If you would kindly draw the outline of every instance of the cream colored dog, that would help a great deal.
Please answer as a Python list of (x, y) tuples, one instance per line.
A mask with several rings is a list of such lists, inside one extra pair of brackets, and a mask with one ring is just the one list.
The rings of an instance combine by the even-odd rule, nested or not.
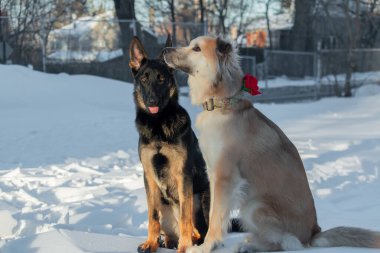
[(205, 111), (199, 114), (196, 124), (200, 132), (200, 147), (207, 163), (211, 192), (210, 225), (204, 244), (189, 248), (186, 252), (200, 252), (207, 253), (220, 244), (227, 229), (231, 209), (238, 201), (243, 227), (251, 233), (246, 242), (238, 246), (237, 252), (297, 250), (310, 246), (330, 247), (335, 246), (380, 247), (380, 233), (358, 228), (340, 227), (323, 232), (318, 225), (314, 203), (303, 165), (297, 150), (281, 129), (256, 109), (252, 105), (241, 93), (242, 75), (237, 55), (231, 43), (220, 38), (206, 37), (198, 37), (192, 41), (188, 47), (178, 48), (165, 48), (163, 57), (169, 66), (183, 70), (189, 74), (190, 95), (193, 105), (204, 105)]

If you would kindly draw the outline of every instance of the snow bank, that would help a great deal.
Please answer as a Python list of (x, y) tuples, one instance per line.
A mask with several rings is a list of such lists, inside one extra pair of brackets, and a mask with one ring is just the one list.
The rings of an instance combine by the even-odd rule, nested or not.
[(119, 57), (123, 55), (121, 48), (117, 50), (101, 51), (83, 51), (58, 50), (48, 55), (48, 58), (49, 62), (56, 62), (54, 61), (60, 62), (64, 61), (69, 62), (91, 62), (95, 61), (99, 62), (103, 62)]

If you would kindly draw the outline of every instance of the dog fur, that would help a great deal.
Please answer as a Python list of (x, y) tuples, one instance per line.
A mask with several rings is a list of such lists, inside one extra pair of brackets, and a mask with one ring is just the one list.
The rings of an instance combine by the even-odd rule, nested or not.
[[(316, 211), (303, 164), (296, 148), (279, 127), (254, 107), (250, 101), (242, 99), (232, 107), (201, 112), (197, 117), (196, 125), (200, 132), (199, 140), (201, 149), (206, 161), (210, 184), (211, 197), (209, 230), (203, 245), (191, 247), (186, 251), (192, 253), (199, 252), (208, 253), (222, 241), (227, 229), (228, 216), (234, 201), (240, 200), (240, 213), (243, 225), (250, 233), (246, 242), (238, 246), (237, 252), (275, 251), (284, 250), (297, 250), (310, 246), (339, 246), (380, 247), (380, 234), (364, 229), (343, 227), (322, 232), (317, 222)], [(237, 52), (231, 43), (223, 39), (203, 36), (192, 40), (186, 48), (164, 48), (164, 59), (169, 66), (183, 70), (189, 74), (190, 95), (193, 104), (199, 105), (211, 98), (230, 98), (239, 94), (243, 75), (239, 64)]]
[[(188, 113), (178, 103), (178, 91), (172, 71), (162, 59), (148, 59), (142, 44), (136, 36), (132, 41), (130, 47), (130, 65), (134, 78), (134, 96), (136, 107), (136, 126), (139, 133), (139, 154), (144, 170), (144, 181), (146, 190), (148, 206), (148, 237), (145, 243), (139, 246), (138, 251), (146, 253), (155, 252), (159, 246), (158, 240), (161, 232), (165, 235), (164, 246), (170, 248), (177, 247), (177, 252), (183, 252), (194, 243), (202, 243), (207, 232), (209, 207), (209, 184), (204, 160), (200, 151), (197, 138), (191, 128), (191, 122)], [(167, 46), (171, 45), (170, 37), (168, 37)]]

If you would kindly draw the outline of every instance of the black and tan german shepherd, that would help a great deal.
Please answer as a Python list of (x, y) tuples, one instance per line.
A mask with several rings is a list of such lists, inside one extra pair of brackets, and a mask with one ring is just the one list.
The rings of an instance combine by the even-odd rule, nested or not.
[[(130, 44), (130, 60), (129, 64), (134, 78), (134, 98), (136, 106), (136, 126), (139, 133), (139, 154), (144, 170), (144, 177), (148, 206), (148, 239), (138, 247), (138, 252), (155, 252), (160, 245), (159, 241), (160, 233), (164, 234), (163, 246), (170, 248), (177, 248), (177, 252), (185, 252), (186, 248), (196, 243), (202, 243), (207, 232), (209, 211), (209, 183), (205, 163), (199, 148), (197, 139), (191, 127), (191, 121), (187, 112), (178, 102), (178, 91), (172, 69), (168, 67), (161, 57), (154, 59), (148, 59), (142, 44), (136, 36)], [(169, 35), (165, 46), (171, 46), (171, 39)]]

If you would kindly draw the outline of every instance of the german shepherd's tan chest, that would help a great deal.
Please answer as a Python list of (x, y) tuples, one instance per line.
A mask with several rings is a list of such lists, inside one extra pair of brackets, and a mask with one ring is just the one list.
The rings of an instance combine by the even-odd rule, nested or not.
[(166, 200), (171, 201), (178, 204), (178, 189), (176, 180), (175, 180), (177, 176), (182, 174), (182, 170), (187, 154), (183, 146), (170, 144), (163, 142), (156, 141), (146, 145), (142, 145), (140, 150), (141, 161), (143, 165), (144, 171), (148, 179), (149, 180), (153, 180), (159, 188), (163, 196)]

